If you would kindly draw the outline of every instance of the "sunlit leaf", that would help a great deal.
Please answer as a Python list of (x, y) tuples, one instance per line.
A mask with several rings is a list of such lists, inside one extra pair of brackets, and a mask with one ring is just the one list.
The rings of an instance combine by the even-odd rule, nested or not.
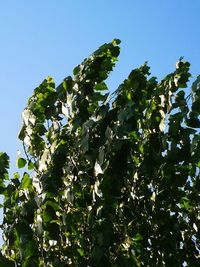
[(17, 166), (18, 168), (22, 168), (26, 165), (27, 161), (23, 158), (18, 158), (17, 162)]

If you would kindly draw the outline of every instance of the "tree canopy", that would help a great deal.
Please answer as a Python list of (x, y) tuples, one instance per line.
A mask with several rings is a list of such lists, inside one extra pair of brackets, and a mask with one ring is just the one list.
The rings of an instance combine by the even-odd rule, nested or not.
[(105, 81), (114, 67), (120, 53), (119, 40), (115, 39), (110, 43), (106, 43), (73, 70), (73, 75), (66, 78), (56, 87), (53, 78), (48, 77), (35, 89), (22, 114), (23, 124), (19, 137), (23, 144), (25, 154), (17, 159), (17, 167), (24, 170), (23, 174), (15, 173), (9, 178), (9, 158), (6, 153), (0, 153), (0, 193), (4, 196), (3, 207), (3, 243), (0, 259), (0, 266), (44, 267), (49, 266), (55, 267), (76, 266), (84, 267), (122, 266), (126, 267), (139, 266), (200, 266), (200, 236), (199, 232), (200, 222), (200, 131), (200, 76), (193, 82), (191, 90), (187, 89), (190, 76), (190, 64), (181, 58), (176, 64), (175, 70), (160, 81), (150, 75), (150, 69), (147, 63), (132, 71), (115, 92), (110, 94)]

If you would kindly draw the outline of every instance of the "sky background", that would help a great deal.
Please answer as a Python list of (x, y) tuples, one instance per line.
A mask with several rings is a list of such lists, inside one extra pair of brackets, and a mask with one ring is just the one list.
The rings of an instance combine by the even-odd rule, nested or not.
[(200, 0), (121, 0), (102, 0), (98, 1), (92, 0), (37, 0), (31, 1), (21, 0), (0, 1), (0, 76), (1, 80), (0, 87), (0, 151), (7, 152), (11, 158), (11, 172), (16, 171), (16, 153), (17, 149), (23, 150), (17, 136), (21, 126), (21, 113), (33, 91), (48, 75), (52, 75), (58, 85), (66, 76), (72, 74), (73, 68), (105, 42), (109, 42), (114, 38), (121, 38), (121, 53), (115, 69), (108, 79), (109, 90), (114, 91), (117, 87), (127, 76), (131, 70), (148, 61), (151, 68), (151, 73), (160, 79), (174, 69), (175, 62), (182, 56), (191, 63), (191, 72), (194, 78), (200, 73), (200, 21), (199, 16)]

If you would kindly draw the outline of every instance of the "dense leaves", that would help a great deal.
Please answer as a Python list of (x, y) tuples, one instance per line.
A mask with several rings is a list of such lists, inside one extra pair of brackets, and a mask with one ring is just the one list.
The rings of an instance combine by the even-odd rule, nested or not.
[(120, 41), (115, 39), (112, 43), (105, 44), (73, 70), (73, 76), (68, 76), (57, 88), (51, 76), (46, 78), (35, 90), (22, 114), (23, 124), (19, 137), (23, 143), (25, 156), (17, 159), (18, 168), (27, 168), (22, 177), (16, 172), (8, 182), (8, 156), (4, 153), (0, 153), (0, 192), (4, 197), (3, 209), (4, 217), (2, 225), (4, 242), (0, 262), (2, 266), (44, 267), (49, 266), (99, 266), (128, 266), (200, 266), (200, 238), (199, 234), (200, 220), (200, 179), (200, 137), (199, 133), (200, 123), (200, 77), (193, 83), (191, 93), (186, 89), (190, 76), (189, 70), (190, 64), (181, 58), (177, 63), (174, 71), (159, 82), (150, 75), (150, 69), (146, 63), (139, 68), (132, 71), (114, 93), (109, 94), (105, 81), (116, 62), (120, 51), (119, 47)]

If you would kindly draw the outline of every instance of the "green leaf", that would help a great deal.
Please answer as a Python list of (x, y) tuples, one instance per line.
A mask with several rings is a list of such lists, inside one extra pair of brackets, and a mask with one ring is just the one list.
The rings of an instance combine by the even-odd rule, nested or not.
[(36, 267), (40, 266), (38, 262), (38, 259), (33, 257), (32, 257), (25, 259), (26, 260), (22, 263), (22, 267)]
[(100, 82), (102, 83), (97, 83), (99, 84), (95, 85), (94, 89), (98, 91), (101, 91), (108, 90), (108, 88), (106, 84), (104, 83), (106, 82)]
[(116, 38), (117, 39), (113, 39), (112, 44), (115, 46), (120, 44), (121, 42), (121, 40)]
[(34, 164), (30, 159), (28, 162), (28, 170), (33, 170), (34, 168)]
[(23, 158), (18, 158), (17, 162), (17, 166), (19, 169), (24, 167), (26, 164), (27, 163), (25, 159)]
[(199, 98), (194, 102), (192, 104), (192, 111), (196, 112), (200, 114), (200, 98)]
[(27, 189), (28, 188), (31, 183), (32, 185), (32, 179), (31, 181), (30, 177), (28, 173), (24, 173), (21, 183), (21, 189)]
[(0, 175), (3, 175), (9, 172), (7, 170), (9, 167), (9, 158), (7, 154), (2, 152), (0, 154)]
[(193, 82), (192, 87), (192, 91), (195, 92), (200, 90), (200, 75), (198, 76), (197, 76), (196, 80)]
[(47, 204), (43, 213), (43, 218), (45, 223), (49, 223), (55, 219), (56, 217), (55, 212), (56, 212), (52, 206), (48, 205)]
[(78, 67), (77, 65), (73, 70), (73, 74), (76, 75), (77, 75), (80, 69), (79, 65)]
[(77, 250), (80, 255), (80, 256), (84, 256), (84, 250), (80, 248), (77, 249)]
[(200, 167), (200, 160), (196, 165), (199, 169)]

